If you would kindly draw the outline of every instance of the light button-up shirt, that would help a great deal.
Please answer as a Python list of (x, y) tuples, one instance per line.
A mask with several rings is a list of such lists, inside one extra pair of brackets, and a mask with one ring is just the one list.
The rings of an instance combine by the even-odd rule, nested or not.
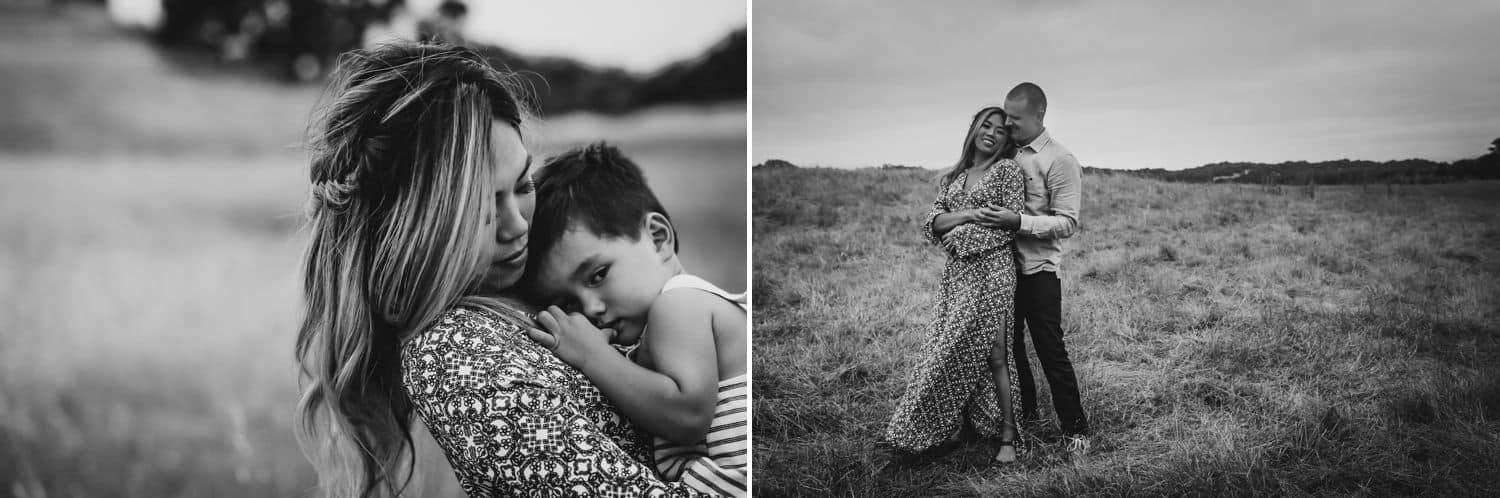
[(1050, 137), (1049, 131), (1045, 130), (1028, 144), (1019, 148), (1016, 157), (1025, 178), (1025, 195), (1024, 210), (1020, 214), (1021, 222), (1016, 241), (1018, 266), (1023, 274), (1034, 274), (1043, 271), (1059, 272), (1061, 257), (1064, 250), (1063, 240), (1077, 232), (1081, 194), (1081, 167), (1075, 156), (1063, 145)]

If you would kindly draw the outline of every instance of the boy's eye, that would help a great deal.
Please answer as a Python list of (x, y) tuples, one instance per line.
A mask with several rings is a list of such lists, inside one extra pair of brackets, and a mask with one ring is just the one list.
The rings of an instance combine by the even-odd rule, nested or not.
[(607, 276), (609, 270), (609, 266), (602, 266), (587, 277), (586, 284), (592, 287), (601, 284)]

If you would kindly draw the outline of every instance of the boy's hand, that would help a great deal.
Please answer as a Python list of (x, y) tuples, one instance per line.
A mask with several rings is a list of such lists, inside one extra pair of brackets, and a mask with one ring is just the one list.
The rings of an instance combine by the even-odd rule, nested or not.
[(599, 329), (580, 313), (567, 313), (556, 306), (550, 306), (537, 314), (536, 320), (543, 330), (530, 329), (526, 332), (532, 339), (550, 350), (558, 357), (574, 367), (578, 367), (591, 356), (615, 351), (608, 343), (615, 334), (613, 329)]

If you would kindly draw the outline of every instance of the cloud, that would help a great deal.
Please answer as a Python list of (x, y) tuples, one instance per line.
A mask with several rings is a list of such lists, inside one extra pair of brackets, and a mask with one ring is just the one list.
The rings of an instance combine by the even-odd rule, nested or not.
[(1500, 130), (1500, 56), (1487, 47), (1500, 46), (1500, 2), (1446, 2), (1414, 10), (1409, 4), (1393, 2), (1090, 2), (1038, 3), (945, 2), (937, 5), (905, 2), (835, 2), (831, 4), (765, 0), (754, 4), (754, 160), (780, 158), (846, 166), (863, 166), (900, 161), (930, 166), (944, 166), (956, 156), (953, 146), (975, 108), (998, 101), (1015, 82), (1034, 81), (1044, 86), (1052, 103), (1047, 125), (1088, 164), (1110, 167), (1187, 167), (1224, 160), (1455, 158), (1477, 155)]

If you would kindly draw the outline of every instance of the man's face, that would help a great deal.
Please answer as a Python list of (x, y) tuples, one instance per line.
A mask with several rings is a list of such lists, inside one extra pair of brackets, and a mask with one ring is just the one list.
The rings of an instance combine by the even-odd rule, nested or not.
[(1012, 140), (1019, 146), (1027, 145), (1041, 133), (1043, 128), (1043, 113), (1033, 109), (1025, 99), (1007, 99), (1003, 107), (1008, 116), (1006, 124)]
[(536, 287), (542, 298), (567, 310), (582, 313), (600, 328), (614, 328), (617, 333), (615, 343), (630, 345), (638, 341), (644, 328), (651, 305), (670, 276), (655, 244), (645, 231), (633, 241), (626, 237), (602, 238), (589, 229), (575, 225), (567, 230), (548, 254), (537, 256), (543, 258), (543, 265), (538, 275)]

